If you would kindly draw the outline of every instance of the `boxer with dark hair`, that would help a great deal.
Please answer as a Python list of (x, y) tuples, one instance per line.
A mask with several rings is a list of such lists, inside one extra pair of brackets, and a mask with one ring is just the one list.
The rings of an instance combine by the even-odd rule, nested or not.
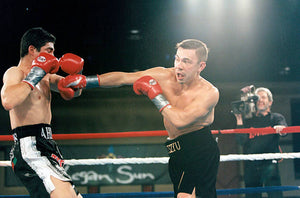
[(216, 142), (211, 134), (209, 127), (213, 122), (214, 118), (214, 110), (219, 98), (219, 94), (218, 89), (199, 75), (206, 66), (208, 54), (208, 49), (205, 43), (194, 39), (189, 39), (178, 43), (173, 68), (156, 67), (143, 71), (129, 73), (121, 72), (112, 72), (93, 76), (75, 75), (71, 75), (62, 80), (65, 87), (80, 88), (105, 87), (115, 87), (125, 85), (133, 85), (134, 93), (147, 95), (161, 113), (164, 119), (164, 124), (169, 136), (165, 144), (170, 157), (169, 164), (169, 173), (174, 186), (175, 197), (179, 198), (188, 197), (195, 197), (212, 198), (216, 198), (216, 189), (215, 187), (220, 155), (218, 147)]
[[(3, 77), (3, 86), (1, 90), (1, 98), (3, 107), (9, 112), (11, 126), (14, 139), (14, 144), (11, 151), (11, 160), (13, 171), (23, 183), (29, 192), (31, 197), (42, 198), (46, 198), (51, 196), (51, 198), (66, 197), (82, 197), (76, 190), (73, 185), (70, 177), (65, 171), (63, 167), (63, 158), (55, 142), (52, 138), (51, 117), (51, 90), (59, 91), (64, 98), (68, 100), (75, 96), (80, 95), (81, 90), (75, 92), (72, 88), (58, 87), (58, 83), (63, 77), (55, 74), (59, 69), (60, 64), (63, 68), (74, 67), (81, 71), (83, 64), (76, 55), (68, 56), (69, 61), (65, 62), (59, 61), (54, 55), (54, 51), (55, 37), (51, 34), (41, 28), (32, 28), (27, 31), (21, 39), (20, 58), (19, 65), (8, 68)], [(71, 58), (72, 65), (68, 64)]]

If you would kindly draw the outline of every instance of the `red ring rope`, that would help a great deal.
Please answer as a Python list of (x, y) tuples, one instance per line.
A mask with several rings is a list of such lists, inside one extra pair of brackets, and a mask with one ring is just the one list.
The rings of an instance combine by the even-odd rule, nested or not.
[[(161, 136), (166, 136), (168, 135), (167, 131), (163, 130), (157, 130), (155, 131), (143, 131), (123, 132), (101, 133), (89, 133), (67, 134), (53, 134), (53, 139), (57, 140), (88, 139), (112, 138), (117, 138), (136, 137), (140, 137)], [(267, 127), (265, 128), (254, 128), (236, 129), (214, 130), (212, 130), (212, 134), (228, 134), (243, 133), (247, 133), (255, 135), (260, 135), (273, 134), (277, 132), (271, 127)], [(282, 133), (300, 133), (300, 126), (291, 126), (283, 129)], [(13, 141), (13, 139), (12, 135), (0, 135), (0, 141)]]

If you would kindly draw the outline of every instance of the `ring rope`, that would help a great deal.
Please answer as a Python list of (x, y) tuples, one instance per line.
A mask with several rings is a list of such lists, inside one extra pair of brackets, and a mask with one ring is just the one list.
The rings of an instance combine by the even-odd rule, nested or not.
[[(217, 189), (217, 195), (227, 195), (251, 193), (258, 193), (276, 191), (290, 191), (299, 190), (300, 186), (267, 186), (265, 187), (252, 187), (244, 188), (224, 189)], [(83, 194), (83, 197), (88, 198), (105, 198), (126, 197), (131, 197), (129, 198), (138, 197), (174, 197), (174, 192), (170, 191), (165, 191), (167, 192), (142, 192), (122, 193), (104, 193), (98, 194), (100, 193), (87, 194)], [(0, 198), (25, 198), (29, 197), (29, 195), (0, 195)]]
[[(111, 159), (107, 158), (101, 159), (75, 159), (65, 160), (65, 165), (75, 166), (76, 165), (97, 165), (116, 164), (114, 165), (123, 164), (151, 164), (155, 163), (162, 164), (167, 164), (169, 159), (169, 157), (149, 157), (145, 158), (125, 158)], [(246, 154), (248, 155), (237, 154), (221, 155), (220, 157), (220, 161), (222, 162), (237, 161), (243, 161), (248, 160), (252, 161), (257, 160), (263, 160), (284, 159), (291, 159), (300, 158), (300, 152), (296, 152), (292, 153), (276, 153), (254, 154)], [(0, 161), (0, 166), (6, 167), (11, 165), (10, 161)]]
[[(157, 131), (145, 131), (127, 132), (105, 133), (96, 133), (74, 134), (54, 134), (52, 138), (58, 140), (71, 139), (84, 139), (107, 138), (141, 137), (158, 136), (168, 136), (167, 131), (163, 130), (159, 130)], [(118, 164), (149, 164), (156, 163), (167, 164), (169, 159), (168, 157), (149, 157), (147, 158), (130, 158), (108, 159), (77, 159), (65, 160), (65, 164), (70, 166), (79, 165), (95, 165)], [(220, 161), (222, 162), (231, 161), (252, 160), (261, 160), (284, 159), (291, 159), (300, 158), (300, 152), (296, 153), (275, 153), (253, 154), (244, 155), (238, 154), (220, 155)], [(220, 189), (216, 191), (218, 195), (251, 193), (258, 192), (281, 191), (299, 190), (300, 186), (273, 186), (269, 187), (257, 187), (251, 188), (229, 189)], [(252, 134), (257, 136), (262, 135), (273, 134), (277, 132), (271, 127), (265, 128), (234, 129), (220, 130), (212, 130), (212, 134), (223, 134), (246, 133)], [(139, 193), (116, 193), (96, 194), (87, 194), (83, 197), (115, 197), (116, 194), (123, 197), (133, 197), (134, 194), (138, 196), (146, 195), (146, 197), (172, 197), (174, 192), (152, 192), (149, 194)], [(300, 133), (300, 126), (285, 127), (281, 133)], [(12, 141), (13, 139), (12, 135), (0, 135), (0, 141)], [(0, 161), (0, 167), (2, 166), (6, 167), (11, 166), (10, 161)], [(10, 196), (12, 197), (29, 197), (27, 196), (17, 196)], [(126, 195), (130, 194), (130, 196)]]
[[(156, 130), (154, 131), (142, 131), (122, 132), (100, 133), (86, 133), (64, 134), (53, 134), (53, 139), (57, 140), (88, 139), (94, 139), (99, 138), (97, 139), (106, 138), (116, 138), (137, 137), (141, 137), (162, 136), (168, 136), (168, 134), (166, 130)], [(212, 134), (228, 134), (243, 133), (247, 133), (252, 134), (257, 136), (261, 135), (274, 134), (276, 133), (275, 129), (271, 127), (268, 127), (264, 128), (251, 128), (235, 129), (215, 130), (211, 130)], [(291, 126), (283, 129), (281, 133), (299, 133), (300, 131), (300, 126)], [(0, 141), (13, 141), (13, 139), (12, 135), (0, 135)]]

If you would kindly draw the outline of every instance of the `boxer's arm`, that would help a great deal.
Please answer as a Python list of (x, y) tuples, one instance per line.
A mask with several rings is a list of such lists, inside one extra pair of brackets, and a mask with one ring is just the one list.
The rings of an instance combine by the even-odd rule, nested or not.
[(153, 77), (158, 80), (165, 77), (165, 76), (168, 72), (168, 68), (160, 67), (156, 67), (141, 71), (129, 73), (123, 72), (111, 72), (99, 75), (98, 76), (100, 80), (100, 87), (108, 88), (111, 87), (117, 87), (127, 85), (131, 85), (137, 80), (143, 76), (148, 75)]
[(58, 92), (59, 92), (57, 85), (59, 81), (60, 80), (64, 77), (61, 76), (56, 74), (51, 74), (49, 78), (50, 87), (51, 91)]
[(1, 90), (1, 98), (2, 104), (5, 109), (6, 110), (10, 110), (14, 108), (16, 106), (20, 104), (27, 98), (31, 91), (31, 87), (26, 83), (22, 81), (24, 77), (24, 73), (16, 67), (12, 67), (6, 71), (3, 77), (3, 86)]
[[(219, 99), (219, 93), (217, 89), (218, 88), (212, 88), (209, 92), (202, 95), (198, 97), (193, 101), (185, 108), (183, 109), (179, 109), (175, 107), (171, 106), (170, 108), (164, 108), (161, 112), (164, 118), (168, 120), (171, 123), (177, 128), (179, 129), (183, 129), (197, 122), (198, 120), (203, 119), (205, 120), (205, 118), (213, 109), (216, 105)], [(212, 123), (208, 123), (206, 124), (210, 124)]]
[(100, 87), (106, 88), (113, 87), (117, 87), (127, 85), (131, 85), (140, 77), (139, 72), (130, 73), (122, 72), (111, 72), (99, 75), (98, 76), (98, 77), (100, 81)]
[[(118, 87), (126, 85), (132, 85), (139, 77), (143, 76), (143, 72), (136, 72), (132, 73), (122, 72), (108, 72), (110, 73), (106, 73), (99, 75), (95, 75), (83, 77), (84, 79), (79, 82), (79, 86), (83, 88), (93, 88), (100, 87), (105, 88)], [(76, 81), (75, 78), (74, 81)]]
[(157, 79), (165, 79), (165, 75), (169, 73), (167, 69), (162, 67), (155, 67), (157, 68), (152, 68), (147, 70), (135, 72), (112, 72), (106, 73), (99, 75), (86, 76), (79, 74), (70, 75), (65, 78), (65, 83), (66, 87), (81, 88), (87, 88), (85, 89), (92, 88), (101, 87), (103, 88), (118, 87), (126, 85), (131, 85), (142, 76), (149, 75), (156, 78)]

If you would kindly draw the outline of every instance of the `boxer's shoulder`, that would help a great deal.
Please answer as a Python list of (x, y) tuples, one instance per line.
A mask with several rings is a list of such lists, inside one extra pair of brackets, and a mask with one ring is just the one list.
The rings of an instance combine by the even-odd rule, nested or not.
[(174, 74), (174, 68), (169, 68), (163, 67), (159, 66), (161, 67), (156, 67), (149, 69), (145, 71), (145, 75), (148, 75), (154, 78), (158, 81), (160, 82), (163, 81), (170, 79)]
[(18, 81), (23, 79), (25, 77), (25, 73), (24, 72), (21, 68), (16, 66), (13, 66), (6, 70), (6, 71), (3, 76), (3, 81), (5, 82), (9, 80), (10, 81), (12, 81), (14, 79), (18, 79)]
[(5, 73), (5, 74), (16, 73), (24, 73), (21, 69), (20, 67), (16, 66), (11, 66), (13, 67), (8, 68)]

